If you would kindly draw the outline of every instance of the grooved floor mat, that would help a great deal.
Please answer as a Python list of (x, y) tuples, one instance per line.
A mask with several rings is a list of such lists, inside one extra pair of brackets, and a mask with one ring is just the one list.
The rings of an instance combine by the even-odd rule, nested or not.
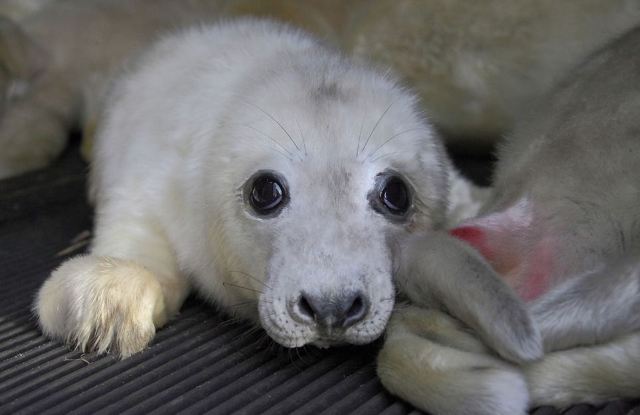
[[(346, 347), (326, 351), (313, 348), (289, 350), (277, 346), (260, 330), (230, 319), (196, 298), (189, 298), (179, 316), (159, 332), (149, 349), (123, 361), (108, 356), (82, 355), (42, 336), (37, 327), (30, 309), (35, 292), (52, 270), (67, 257), (85, 250), (86, 231), (91, 229), (91, 209), (85, 202), (85, 165), (77, 156), (77, 148), (72, 148), (51, 168), (15, 179), (0, 181), (0, 414), (184, 413), (241, 414), (415, 414), (419, 412), (385, 392), (375, 376), (375, 356), (378, 344), (365, 347)], [(572, 415), (585, 414), (640, 414), (640, 402), (616, 401), (600, 407), (579, 404), (563, 413)], [(559, 414), (554, 408), (538, 408), (533, 413), (540, 415)]]

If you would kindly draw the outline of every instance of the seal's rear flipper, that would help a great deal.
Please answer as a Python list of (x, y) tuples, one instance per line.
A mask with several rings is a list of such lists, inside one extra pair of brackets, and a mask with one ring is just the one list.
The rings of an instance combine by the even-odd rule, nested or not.
[(416, 305), (429, 308), (439, 308), (455, 317), (477, 332), (484, 342), (505, 359), (519, 363), (538, 359), (542, 354), (542, 341), (537, 328), (534, 324), (526, 306), (516, 294), (495, 272), (491, 267), (474, 249), (444, 233), (432, 232), (413, 237), (402, 250), (396, 281), (399, 291), (407, 296)]

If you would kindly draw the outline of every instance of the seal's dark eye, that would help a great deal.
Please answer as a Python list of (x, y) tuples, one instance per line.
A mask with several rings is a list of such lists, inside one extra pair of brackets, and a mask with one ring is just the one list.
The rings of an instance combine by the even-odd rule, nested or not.
[(393, 214), (404, 214), (410, 206), (408, 190), (404, 182), (400, 178), (391, 176), (386, 182), (380, 193), (380, 200), (385, 207)]
[(248, 196), (249, 202), (254, 210), (261, 215), (267, 215), (276, 211), (284, 202), (286, 198), (285, 188), (279, 179), (274, 175), (269, 173), (265, 173), (258, 176), (253, 180), (252, 187)]
[(375, 187), (368, 193), (368, 199), (371, 207), (377, 212), (385, 216), (391, 221), (402, 222), (407, 218), (407, 214), (412, 206), (412, 195), (410, 187), (404, 179), (398, 173), (391, 171), (386, 171), (377, 175), (375, 179)]

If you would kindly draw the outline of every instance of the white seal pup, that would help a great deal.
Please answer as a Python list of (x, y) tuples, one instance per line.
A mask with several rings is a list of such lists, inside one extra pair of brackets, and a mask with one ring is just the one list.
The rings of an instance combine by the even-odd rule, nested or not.
[[(192, 286), (218, 306), (260, 323), (273, 339), (286, 347), (343, 343), (362, 344), (376, 339), (383, 331), (394, 305), (393, 271), (396, 246), (413, 231), (443, 228), (450, 216), (474, 213), (467, 196), (479, 194), (453, 171), (438, 137), (417, 108), (417, 99), (388, 76), (351, 61), (301, 33), (267, 21), (247, 20), (195, 28), (170, 36), (152, 47), (114, 88), (100, 128), (91, 173), (92, 194), (96, 203), (95, 235), (90, 254), (69, 260), (51, 275), (38, 294), (36, 309), (43, 331), (87, 350), (114, 351), (125, 357), (144, 348), (159, 327), (176, 314)], [(511, 337), (514, 330), (527, 337), (531, 325), (518, 329), (527, 310), (515, 301), (513, 313), (504, 317), (506, 331), (491, 338)], [(449, 189), (455, 189), (456, 200), (449, 199)]]
[[(420, 235), (402, 251), (398, 281), (399, 288), (415, 303), (432, 309), (411, 307), (392, 319), (386, 344), (380, 355), (378, 371), (385, 386), (420, 407), (438, 414), (524, 414), (528, 406), (551, 405), (563, 407), (582, 402), (597, 404), (614, 398), (640, 398), (640, 29), (635, 29), (579, 66), (531, 118), (525, 118), (500, 150), (493, 194), (479, 217), (466, 221), (450, 233), (470, 243), (477, 251), (445, 234)], [(470, 280), (494, 278), (497, 271), (527, 303), (543, 338), (545, 357), (537, 362), (516, 367), (496, 357), (457, 322), (436, 309), (444, 292), (455, 291), (459, 296), (448, 296), (462, 303), (475, 303), (477, 319), (493, 307), (483, 298), (450, 282), (450, 274), (469, 274)], [(443, 304), (450, 313), (460, 307), (455, 301)]]

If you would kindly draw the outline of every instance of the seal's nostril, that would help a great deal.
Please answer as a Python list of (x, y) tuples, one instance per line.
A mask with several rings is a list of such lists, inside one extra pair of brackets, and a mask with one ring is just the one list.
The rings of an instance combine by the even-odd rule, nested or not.
[(354, 301), (349, 309), (347, 310), (346, 317), (356, 316), (361, 314), (363, 309), (364, 309), (364, 304), (362, 299), (359, 295)]
[(298, 302), (298, 310), (301, 315), (306, 318), (311, 319), (315, 319), (316, 314), (312, 306), (307, 299), (303, 293), (300, 298)]
[(342, 323), (343, 327), (347, 327), (352, 325), (360, 321), (362, 321), (367, 314), (369, 309), (369, 303), (366, 298), (361, 292), (357, 292), (351, 299), (351, 303), (345, 314), (344, 322)]

